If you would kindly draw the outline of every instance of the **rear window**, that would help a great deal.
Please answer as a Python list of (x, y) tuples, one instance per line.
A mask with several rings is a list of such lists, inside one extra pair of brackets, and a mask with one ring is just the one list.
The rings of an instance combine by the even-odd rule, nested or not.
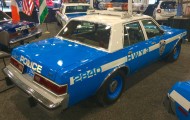
[(65, 13), (79, 12), (87, 12), (87, 11), (89, 7), (90, 6), (84, 6), (78, 5), (80, 6), (67, 6), (66, 9)]
[(75, 41), (92, 46), (108, 49), (109, 42), (111, 29), (111, 26), (103, 24), (90, 22), (84, 21), (77, 21), (73, 20), (69, 22), (65, 27), (59, 34), (59, 36), (61, 36), (67, 39), (69, 39)]
[(160, 8), (163, 9), (175, 9), (176, 7), (176, 2), (162, 2)]

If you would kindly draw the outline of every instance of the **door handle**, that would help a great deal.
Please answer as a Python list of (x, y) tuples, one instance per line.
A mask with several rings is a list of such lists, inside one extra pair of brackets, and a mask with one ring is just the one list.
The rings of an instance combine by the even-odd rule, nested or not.
[(152, 45), (156, 44), (156, 42), (152, 42)]
[(132, 53), (132, 51), (130, 51), (129, 50), (128, 55), (131, 55)]

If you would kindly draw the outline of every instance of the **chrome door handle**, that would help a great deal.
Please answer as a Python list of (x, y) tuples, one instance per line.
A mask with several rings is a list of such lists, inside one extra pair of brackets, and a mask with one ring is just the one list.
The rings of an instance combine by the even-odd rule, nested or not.
[(129, 50), (128, 55), (131, 55), (132, 53), (132, 51), (130, 51)]

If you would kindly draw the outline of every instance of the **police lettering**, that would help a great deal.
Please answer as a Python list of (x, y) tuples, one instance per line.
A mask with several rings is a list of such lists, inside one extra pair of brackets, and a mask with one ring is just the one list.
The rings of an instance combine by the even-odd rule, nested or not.
[(70, 85), (72, 85), (76, 82), (81, 81), (85, 79), (90, 78), (97, 75), (97, 74), (102, 72), (102, 70), (100, 66), (99, 68), (95, 68), (91, 70), (89, 70), (83, 73), (81, 73), (77, 75), (70, 78)]
[(145, 48), (145, 49), (135, 52), (127, 56), (127, 62), (137, 58), (148, 53), (149, 52), (149, 48)]
[(14, 29), (17, 31), (20, 31), (30, 28), (29, 25), (25, 25), (27, 26), (22, 26)]
[(20, 63), (21, 61), (22, 63), (30, 68), (35, 71), (39, 73), (41, 73), (42, 67), (42, 66), (34, 62), (32, 62), (28, 59), (21, 55), (20, 59)]

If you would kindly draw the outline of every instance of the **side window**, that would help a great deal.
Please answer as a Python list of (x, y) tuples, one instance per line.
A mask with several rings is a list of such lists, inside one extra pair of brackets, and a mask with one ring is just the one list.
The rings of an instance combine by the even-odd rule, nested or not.
[(145, 40), (144, 37), (144, 35), (140, 26), (139, 22), (135, 22), (133, 23), (132, 23), (124, 25), (124, 46), (128, 46), (130, 43), (131, 45)]
[(159, 27), (151, 20), (143, 20), (142, 22), (144, 26), (145, 30), (147, 34), (147, 36), (149, 39), (153, 37), (161, 35)]

